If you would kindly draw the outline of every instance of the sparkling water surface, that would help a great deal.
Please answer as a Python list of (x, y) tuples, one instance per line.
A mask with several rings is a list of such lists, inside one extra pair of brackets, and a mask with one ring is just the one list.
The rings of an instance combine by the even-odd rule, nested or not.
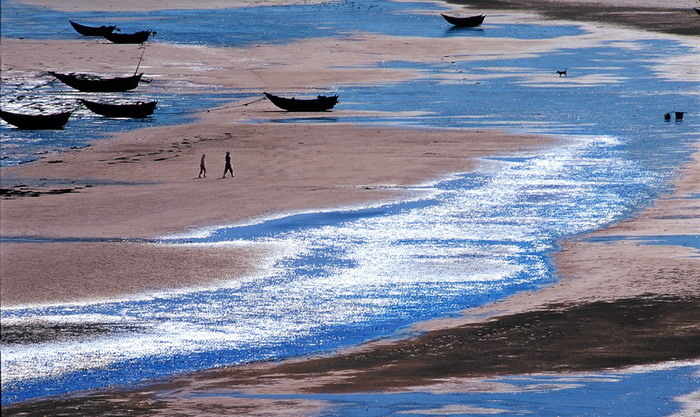
[[(561, 239), (598, 228), (632, 215), (666, 188), (672, 171), (687, 160), (699, 129), (692, 111), (697, 109), (698, 84), (662, 79), (653, 69), (654, 61), (691, 52), (675, 42), (641, 39), (631, 49), (612, 42), (595, 47), (569, 48), (535, 57), (454, 63), (441, 60), (430, 64), (384, 62), (389, 67), (418, 69), (425, 77), (396, 85), (339, 87), (342, 109), (365, 111), (381, 116), (356, 116), (334, 112), (320, 116), (292, 116), (259, 121), (292, 122), (333, 122), (430, 127), (501, 128), (511, 132), (557, 134), (562, 140), (541, 150), (484, 159), (473, 173), (457, 173), (413, 188), (411, 198), (367, 207), (350, 207), (324, 212), (291, 213), (249, 224), (195, 231), (185, 236), (165, 237), (157, 244), (198, 245), (270, 245), (279, 249), (262, 274), (214, 288), (158, 294), (108, 302), (1, 309), (3, 325), (91, 326), (102, 331), (64, 339), (2, 344), (2, 404), (48, 395), (135, 382), (177, 373), (271, 358), (275, 359), (323, 352), (408, 330), (417, 321), (457, 314), (461, 310), (554, 282), (557, 276), (550, 259)], [(575, 26), (498, 25), (486, 23), (480, 30), (454, 31), (439, 16), (440, 7), (426, 3), (363, 2), (208, 11), (173, 11), (142, 13), (58, 13), (3, 0), (2, 36), (48, 38), (75, 38), (77, 34), (65, 29), (67, 17), (86, 24), (104, 22), (158, 30), (158, 41), (194, 44), (238, 46), (319, 36), (347, 36), (359, 32), (431, 37), (515, 37), (530, 39), (584, 34)], [(99, 127), (90, 117), (79, 118), (65, 131), (26, 133), (2, 125), (3, 157), (10, 154), (9, 166), (26, 160), (45, 147), (81, 146), (78, 137), (165, 123), (177, 123), (203, 106), (198, 95), (174, 95), (156, 81), (138, 92), (160, 98), (167, 113), (142, 122), (118, 121)], [(533, 82), (532, 74), (552, 74), (562, 64), (570, 69), (569, 79), (604, 73), (603, 82), (576, 85), (559, 78), (545, 84)], [(662, 113), (682, 109), (689, 111), (684, 122), (663, 122)], [(225, 92), (205, 97), (211, 105), (251, 93)], [(685, 378), (677, 390), (680, 394), (697, 388), (697, 380)], [(339, 396), (335, 401), (347, 408), (354, 400)], [(610, 383), (617, 394), (628, 389), (627, 385)], [(446, 83), (443, 76), (457, 73), (461, 76)], [(214, 21), (203, 31), (200, 21)], [(25, 143), (43, 140), (39, 147)]]

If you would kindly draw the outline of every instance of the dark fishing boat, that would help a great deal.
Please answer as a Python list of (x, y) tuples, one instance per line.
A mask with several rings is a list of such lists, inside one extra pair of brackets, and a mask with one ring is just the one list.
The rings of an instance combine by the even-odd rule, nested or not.
[(71, 111), (53, 114), (47, 114), (33, 115), (10, 112), (0, 110), (0, 117), (8, 123), (22, 129), (62, 129), (67, 122), (73, 111)]
[(89, 26), (82, 25), (72, 21), (69, 21), (72, 27), (80, 34), (87, 36), (104, 36), (113, 32), (116, 28), (116, 26), (101, 26), (97, 27)]
[(338, 95), (328, 96), (319, 95), (314, 99), (307, 99), (285, 98), (273, 95), (268, 93), (264, 93), (269, 100), (278, 107), (288, 111), (301, 112), (317, 112), (331, 110), (338, 102)]
[(157, 101), (147, 102), (139, 102), (127, 104), (109, 104), (80, 99), (80, 102), (93, 112), (108, 117), (145, 118), (152, 114), (156, 107)]
[(93, 75), (83, 74), (74, 74), (76, 73), (65, 74), (49, 71), (49, 73), (64, 83), (80, 91), (87, 92), (121, 92), (131, 90), (137, 87), (140, 80), (143, 74), (139, 74), (127, 77), (105, 78)]
[(110, 33), (103, 35), (105, 38), (114, 43), (123, 44), (138, 44), (146, 42), (151, 35), (155, 35), (155, 32), (149, 30), (145, 31), (141, 31), (129, 34), (115, 33)]
[(694, 7), (696, 8), (692, 8), (696, 11), (696, 13), (700, 15), (700, 8)]
[(463, 27), (473, 27), (478, 26), (482, 24), (485, 18), (484, 14), (466, 17), (449, 16), (444, 14), (440, 15), (448, 22), (456, 26)]

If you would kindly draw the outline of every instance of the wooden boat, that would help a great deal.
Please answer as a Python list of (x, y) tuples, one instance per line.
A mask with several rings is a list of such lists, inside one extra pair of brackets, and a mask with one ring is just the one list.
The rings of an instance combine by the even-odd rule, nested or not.
[(463, 27), (473, 27), (481, 25), (483, 23), (485, 16), (484, 14), (466, 17), (448, 16), (450, 15), (441, 14), (442, 17), (448, 22), (456, 26)]
[(127, 77), (105, 78), (93, 75), (83, 74), (74, 74), (76, 73), (65, 74), (49, 71), (49, 73), (64, 83), (80, 91), (87, 92), (121, 92), (131, 90), (137, 87), (143, 73)]
[(103, 36), (112, 33), (116, 28), (116, 26), (101, 26), (97, 27), (89, 26), (82, 25), (72, 21), (69, 21), (72, 27), (79, 33), (85, 36)]
[(8, 123), (22, 129), (62, 129), (67, 122), (72, 113), (72, 111), (46, 115), (46, 114), (33, 115), (10, 112), (0, 110), (0, 117)]
[(91, 101), (83, 99), (78, 100), (90, 110), (95, 113), (108, 117), (146, 118), (153, 113), (156, 107), (157, 101), (147, 102), (139, 102), (127, 104), (108, 104)]
[(273, 95), (274, 94), (264, 93), (269, 100), (278, 107), (288, 111), (301, 112), (317, 112), (331, 110), (338, 102), (338, 95), (328, 96), (319, 95), (314, 99), (307, 99), (285, 98)]
[(114, 43), (123, 44), (138, 44), (146, 42), (151, 35), (155, 35), (155, 32), (148, 30), (146, 31), (141, 31), (129, 34), (116, 33), (112, 33), (104, 34), (103, 36), (110, 41)]

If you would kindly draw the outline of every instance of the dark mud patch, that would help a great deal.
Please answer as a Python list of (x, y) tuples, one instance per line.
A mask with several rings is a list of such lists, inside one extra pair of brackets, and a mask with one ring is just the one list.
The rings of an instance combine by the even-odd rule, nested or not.
[(350, 371), (353, 375), (342, 381), (326, 384), (312, 390), (316, 392), (335, 392), (360, 391), (426, 384), (450, 377), (474, 377), (543, 372), (575, 372), (611, 369), (676, 360), (700, 358), (700, 299), (656, 298), (636, 298), (608, 302), (602, 301), (573, 306), (554, 305), (545, 310), (499, 317), (484, 323), (466, 325), (451, 329), (430, 332), (413, 339), (398, 342), (361, 352), (286, 364), (275, 368), (274, 372), (308, 378), (311, 374)]
[[(2, 416), (52, 416), (75, 417), (95, 416), (114, 417), (128, 417), (154, 415), (159, 409), (164, 408), (164, 403), (153, 398), (149, 393), (133, 394), (125, 398), (117, 398), (111, 393), (98, 393), (92, 394), (89, 398), (81, 397), (68, 397), (24, 403), (18, 406), (3, 406)], [(174, 416), (185, 414), (170, 414)]]
[(23, 186), (15, 186), (7, 188), (0, 188), (0, 198), (5, 199), (15, 199), (21, 197), (38, 197), (42, 195), (51, 195), (73, 193), (83, 189), (91, 187), (91, 185), (86, 185), (84, 186), (77, 186), (69, 188), (52, 188), (48, 189), (34, 188)]
[(547, 18), (560, 20), (579, 21), (587, 21), (621, 25), (637, 29), (679, 35), (696, 36), (700, 35), (700, 17), (691, 7), (685, 8), (653, 8), (614, 6), (592, 3), (562, 2), (535, 0), (448, 0), (449, 3), (463, 5), (484, 11), (493, 10), (515, 10), (529, 12), (535, 12)]
[(14, 199), (26, 197), (39, 197), (45, 195), (54, 195), (80, 192), (93, 187), (114, 185), (123, 186), (133, 186), (152, 185), (157, 183), (151, 182), (136, 182), (109, 180), (89, 178), (35, 178), (15, 175), (11, 173), (3, 172), (0, 181), (0, 199)]
[[(366, 348), (356, 352), (278, 364), (266, 363), (217, 369), (183, 376), (126, 390), (103, 390), (90, 393), (18, 403), (3, 408), (3, 416), (44, 415), (50, 411), (56, 415), (76, 416), (81, 415), (127, 416), (151, 415), (165, 410), (174, 412), (184, 406), (182, 401), (186, 392), (237, 392), (255, 390), (255, 386), (270, 386), (287, 381), (304, 381), (307, 393), (343, 393), (393, 390), (438, 382), (451, 377), (491, 377), (523, 373), (595, 371), (676, 360), (700, 358), (700, 299), (696, 298), (642, 298), (602, 301), (576, 305), (553, 305), (543, 310), (497, 317), (485, 322), (425, 333), (410, 339)], [(206, 407), (216, 407), (220, 413), (234, 412), (236, 404), (222, 400), (222, 404), (206, 403)]]

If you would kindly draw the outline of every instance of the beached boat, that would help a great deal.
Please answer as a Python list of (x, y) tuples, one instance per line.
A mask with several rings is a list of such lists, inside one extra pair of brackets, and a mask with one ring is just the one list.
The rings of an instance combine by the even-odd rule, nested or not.
[(90, 110), (95, 113), (108, 117), (144, 118), (147, 117), (153, 113), (157, 105), (157, 101), (145, 102), (140, 101), (135, 103), (121, 104), (109, 104), (80, 99), (78, 100)]
[(700, 15), (700, 8), (694, 7), (696, 8), (692, 8), (696, 11), (696, 13)]
[(0, 117), (8, 123), (22, 129), (62, 129), (67, 122), (73, 111), (64, 112), (53, 114), (42, 114), (34, 115), (17, 113), (0, 110)]
[(103, 35), (105, 38), (114, 43), (123, 44), (138, 44), (146, 42), (150, 36), (155, 35), (154, 31), (146, 30), (148, 31), (141, 31), (129, 34), (115, 33), (110, 33)]
[(112, 33), (116, 28), (116, 26), (101, 26), (97, 27), (82, 25), (72, 21), (69, 21), (72, 27), (79, 33), (85, 36), (103, 36)]
[(303, 112), (317, 112), (331, 110), (338, 102), (338, 95), (326, 96), (320, 95), (313, 99), (307, 99), (285, 98), (268, 93), (264, 93), (269, 100), (278, 107), (288, 111)]
[(139, 74), (127, 77), (103, 78), (99, 76), (84, 74), (77, 74), (75, 73), (65, 74), (49, 71), (49, 73), (64, 83), (80, 91), (87, 92), (119, 92), (131, 90), (137, 87), (140, 80), (143, 74)]
[(450, 15), (441, 14), (442, 17), (448, 22), (456, 26), (463, 27), (473, 27), (478, 26), (482, 24), (485, 18), (484, 14), (466, 17), (448, 16)]

